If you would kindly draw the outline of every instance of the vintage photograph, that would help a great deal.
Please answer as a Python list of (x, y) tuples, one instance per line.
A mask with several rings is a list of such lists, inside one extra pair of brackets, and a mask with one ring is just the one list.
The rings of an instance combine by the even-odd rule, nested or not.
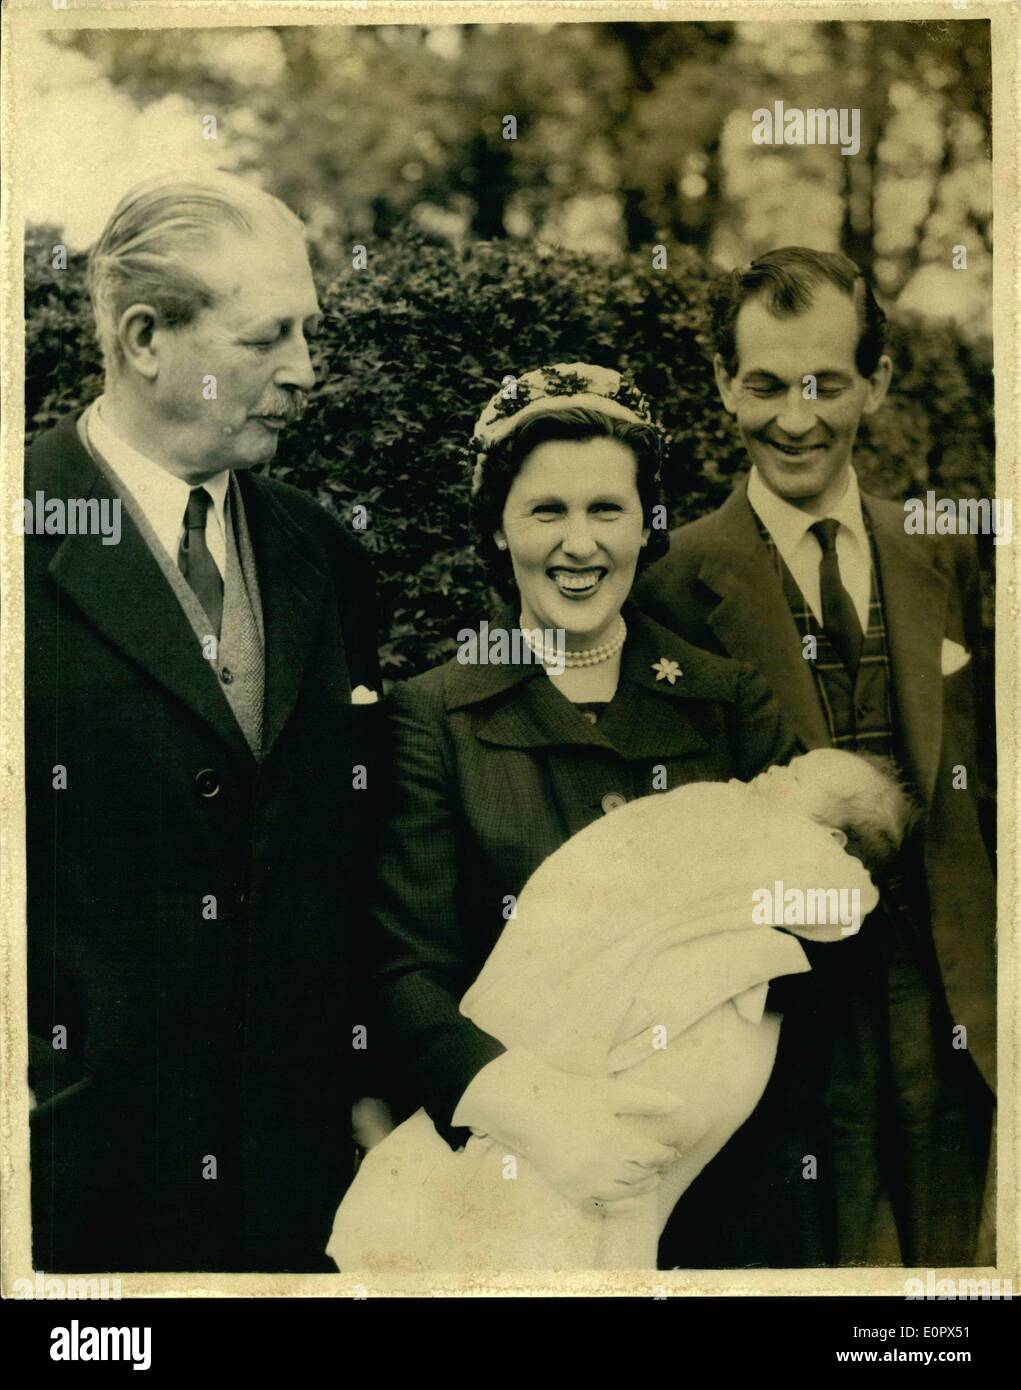
[(615, 1279), (645, 1291), (712, 1271), (717, 1292), (804, 1270), (912, 1299), (946, 1278), (949, 1297), (1010, 1298), (1017, 1212), (997, 1184), (997, 1134), (1017, 1157), (997, 1110), (997, 860), (1015, 899), (999, 912), (1000, 955), (1016, 936), (1016, 823), (996, 807), (1016, 784), (1001, 684), (1018, 651), (1003, 597), (1013, 561), (1012, 459), (998, 459), (1014, 341), (994, 317), (1012, 296), (1012, 227), (995, 228), (996, 29), (1006, 7), (762, 8), (733, 18), (651, 0), (585, 7), (385, 4), (92, 10), (87, 3), (25, 3), (8, 9), (8, 131), (18, 129), (7, 216), (20, 279), (8, 310), (5, 453), (5, 729), (23, 773), (10, 803), (18, 863), (8, 865), (11, 1123), (24, 1259), (5, 1281), (166, 1275), (172, 1288), (229, 1289), (231, 1276), (345, 1277), (370, 1294), (421, 1276), (472, 1289), (491, 1276)]

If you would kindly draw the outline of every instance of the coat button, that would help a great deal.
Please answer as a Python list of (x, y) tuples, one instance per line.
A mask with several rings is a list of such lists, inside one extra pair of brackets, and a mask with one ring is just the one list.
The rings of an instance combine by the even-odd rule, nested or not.
[(620, 792), (609, 792), (602, 797), (601, 804), (602, 811), (606, 814), (627, 804), (628, 798)]
[(214, 770), (210, 768), (204, 768), (195, 777), (195, 785), (201, 796), (208, 799), (216, 796), (220, 790), (219, 780)]
[(226, 685), (232, 683), (234, 679), (233, 672), (225, 665), (220, 672), (220, 680)]

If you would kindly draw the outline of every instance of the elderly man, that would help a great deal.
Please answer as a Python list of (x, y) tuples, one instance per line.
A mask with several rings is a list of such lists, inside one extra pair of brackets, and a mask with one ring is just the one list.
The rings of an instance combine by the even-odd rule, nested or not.
[(813, 974), (791, 984), (776, 1070), (757, 1113), (679, 1203), (661, 1257), (671, 1265), (971, 1264), (992, 1257), (979, 1235), (995, 1081), (995, 898), (990, 863), (980, 830), (975, 671), (979, 642), (978, 575), (972, 538), (906, 534), (904, 508), (860, 492), (851, 456), (861, 418), (879, 409), (891, 380), (891, 359), (883, 352), (885, 320), (866, 277), (847, 257), (788, 246), (720, 279), (712, 300), (716, 381), (725, 409), (735, 417), (752, 469), (719, 510), (674, 533), (670, 554), (646, 575), (639, 599), (651, 614), (696, 644), (754, 664), (769, 681), (807, 748), (836, 747), (891, 755), (901, 764), (924, 811), (923, 828), (883, 885), (883, 905), (841, 953), (813, 956)]
[(372, 819), (374, 689), (378, 686), (372, 577), (367, 559), (339, 523), (304, 494), (252, 470), (273, 460), (281, 430), (299, 417), (314, 378), (307, 342), (320, 317), (301, 224), (282, 203), (233, 176), (153, 179), (131, 190), (118, 205), (89, 257), (89, 285), (107, 373), (102, 397), (36, 438), (27, 456), (27, 496), (121, 504), (120, 543), (85, 534), (26, 536), (27, 839), (33, 1252), (36, 1266), (50, 1270), (329, 1270), (323, 1254), (334, 1210), (352, 1170), (351, 1108), (364, 1019), (355, 987), (361, 873)]

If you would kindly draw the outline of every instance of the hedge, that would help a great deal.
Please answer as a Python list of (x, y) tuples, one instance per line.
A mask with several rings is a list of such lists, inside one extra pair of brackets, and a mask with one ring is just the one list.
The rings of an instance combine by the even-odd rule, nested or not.
[[(686, 248), (671, 250), (669, 269), (652, 269), (652, 255), (610, 260), (507, 241), (474, 244), (458, 249), (407, 230), (371, 248), (367, 265), (319, 287), (325, 319), (317, 351), (320, 380), (301, 425), (284, 436), (272, 473), (312, 494), (355, 528), (376, 559), (386, 624), (381, 652), (385, 676), (403, 678), (446, 658), (454, 648), (453, 633), (489, 611), (496, 599), (472, 548), (467, 521), (468, 477), (461, 451), (479, 411), (503, 377), (551, 361), (585, 360), (630, 369), (674, 439), (664, 481), (673, 522), (694, 518), (722, 502), (744, 457), (731, 422), (715, 398), (703, 305), (712, 270)], [(897, 499), (933, 488), (945, 496), (993, 494), (992, 348), (967, 342), (952, 326), (914, 319), (894, 324), (895, 390), (879, 414), (864, 423), (855, 458), (866, 489)], [(26, 426), (29, 437), (97, 394), (103, 381), (84, 284), (84, 256), (70, 255), (65, 268), (54, 268), (55, 228), (30, 228), (26, 246)]]

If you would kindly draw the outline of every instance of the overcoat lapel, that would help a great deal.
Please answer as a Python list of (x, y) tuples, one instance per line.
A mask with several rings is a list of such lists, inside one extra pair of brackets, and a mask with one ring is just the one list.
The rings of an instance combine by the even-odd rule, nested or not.
[[(654, 760), (687, 755), (709, 747), (694, 708), (697, 702), (718, 700), (726, 695), (723, 683), (701, 663), (698, 651), (658, 624), (643, 616), (630, 603), (625, 610), (630, 638), (622, 662), (619, 694), (600, 724), (605, 734), (627, 759)], [(663, 673), (668, 670), (675, 676), (671, 682)]]
[(803, 658), (800, 636), (782, 587), (747, 501), (747, 482), (743, 481), (716, 513), (711, 551), (704, 557), (698, 577), (720, 600), (706, 617), (727, 655), (754, 665), (767, 680), (807, 749), (829, 745), (829, 733), (809, 662)]
[[(238, 473), (259, 579), (266, 643), (265, 664), (266, 676), (262, 754), (267, 757), (295, 707), (322, 619), (329, 582), (325, 567), (318, 562), (319, 548), (314, 535), (301, 531), (256, 474)], [(342, 640), (337, 642), (337, 655), (342, 667), (343, 698), (350, 699), (349, 681)]]
[[(48, 569), (53, 580), (99, 632), (209, 725), (239, 757), (249, 759), (252, 755), (221, 688), (212, 664), (205, 659), (188, 619), (127, 509), (122, 506), (120, 543), (107, 546), (95, 535), (68, 535), (60, 545)], [(113, 501), (117, 496), (84, 448), (71, 420), (61, 439), (60, 492), (65, 498), (90, 498)], [(55, 479), (47, 478), (48, 495), (54, 495)]]
[(491, 745), (524, 749), (565, 745), (592, 744), (604, 747), (608, 746), (597, 730), (588, 726), (537, 666), (509, 668), (517, 674), (517, 680), (509, 683), (514, 692), (512, 696), (496, 703), (481, 714), (476, 734), (481, 742)]
[(876, 499), (863, 494), (862, 501), (872, 524), (879, 571), (894, 696), (898, 721), (915, 786), (929, 803), (933, 791), (942, 742), (943, 690), (941, 655), (948, 597), (947, 579), (922, 557), (912, 540), (904, 533), (902, 516), (890, 512)]
[[(829, 745), (829, 734), (809, 663), (802, 656), (801, 638), (747, 500), (747, 485), (744, 481), (716, 513), (711, 552), (704, 557), (698, 578), (720, 598), (707, 619), (724, 650), (732, 657), (752, 663), (766, 677), (807, 748)], [(947, 580), (918, 552), (904, 533), (899, 515), (863, 492), (861, 500), (872, 524), (889, 650), (894, 700), (914, 784), (927, 800), (931, 797), (941, 747), (943, 694), (940, 659), (947, 604)]]
[[(106, 547), (94, 536), (68, 536), (49, 567), (53, 579), (102, 633), (217, 732), (240, 757), (252, 756), (210, 662), (203, 657), (190, 623), (126, 508), (122, 508), (121, 543)], [(322, 617), (329, 582), (317, 559), (319, 546), (314, 536), (301, 532), (261, 479), (244, 471), (235, 475), (241, 489), (258, 575), (266, 641), (266, 682), (262, 754), (265, 759), (295, 707)], [(72, 419), (54, 431), (48, 469), (59, 471), (61, 496), (115, 498), (115, 494), (83, 446)], [(46, 491), (55, 496), (55, 478), (45, 479)], [(343, 643), (336, 644), (343, 662)], [(346, 665), (340, 678), (347, 684)]]

